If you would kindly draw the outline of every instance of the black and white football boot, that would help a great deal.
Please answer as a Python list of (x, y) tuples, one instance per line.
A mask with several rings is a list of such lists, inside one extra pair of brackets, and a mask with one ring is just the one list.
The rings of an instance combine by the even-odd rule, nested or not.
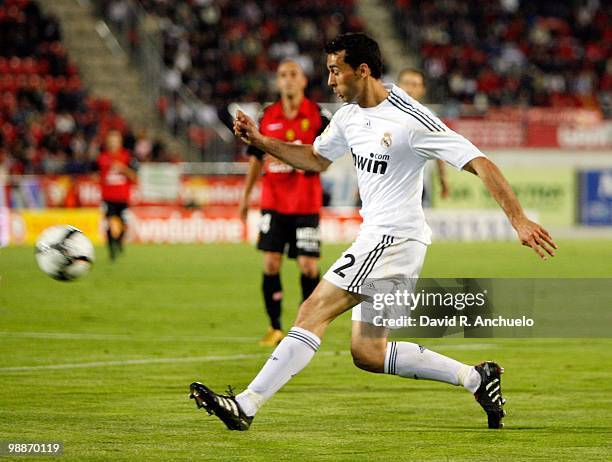
[(214, 415), (220, 419), (227, 427), (230, 430), (245, 431), (249, 429), (253, 418), (246, 415), (236, 400), (236, 399), (230, 386), (228, 390), (228, 395), (221, 395), (214, 392), (200, 382), (195, 382), (190, 385), (190, 399), (194, 399), (198, 408), (203, 408), (207, 411), (209, 415)]
[(474, 394), (475, 398), (487, 414), (488, 418), (488, 428), (493, 429), (499, 429), (503, 427), (502, 419), (506, 414), (503, 408), (506, 400), (502, 397), (501, 382), (501, 375), (505, 370), (494, 362), (486, 361), (475, 366), (475, 368), (480, 375), (482, 380), (479, 388)]

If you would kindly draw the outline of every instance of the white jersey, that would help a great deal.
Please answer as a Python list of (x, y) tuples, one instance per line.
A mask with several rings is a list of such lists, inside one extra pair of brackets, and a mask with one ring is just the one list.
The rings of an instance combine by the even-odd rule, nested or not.
[(394, 84), (384, 84), (390, 95), (376, 107), (364, 108), (354, 103), (343, 105), (334, 115), (324, 132), (314, 140), (314, 150), (322, 156), (333, 161), (350, 152), (357, 172), (358, 184), (362, 205), (360, 212), (363, 219), (362, 232), (407, 238), (430, 244), (432, 232), (426, 223), (422, 206), (423, 180), (423, 171), (427, 160), (437, 158), (445, 161), (460, 170), (468, 161), (485, 155), (465, 138), (450, 129), (427, 109)]

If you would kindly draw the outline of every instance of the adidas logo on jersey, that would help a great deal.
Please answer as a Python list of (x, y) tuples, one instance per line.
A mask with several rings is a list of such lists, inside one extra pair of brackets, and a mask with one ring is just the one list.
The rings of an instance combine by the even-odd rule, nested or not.
[(366, 171), (370, 173), (381, 174), (385, 174), (388, 166), (388, 162), (387, 162), (390, 158), (390, 156), (386, 154), (380, 154), (370, 153), (369, 157), (365, 157), (355, 154), (351, 147), (351, 153), (355, 167), (358, 169)]

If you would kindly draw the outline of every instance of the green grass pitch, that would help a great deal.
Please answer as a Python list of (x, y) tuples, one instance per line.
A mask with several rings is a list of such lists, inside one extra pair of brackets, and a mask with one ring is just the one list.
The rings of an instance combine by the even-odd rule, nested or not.
[[(36, 268), (31, 247), (0, 249), (0, 440), (21, 441), (59, 440), (65, 442), (63, 460), (200, 460), (205, 461), (354, 460), (466, 460), (611, 460), (612, 380), (609, 339), (422, 339), (421, 344), (470, 364), (493, 358), (505, 367), (504, 383), (508, 415), (505, 430), (487, 430), (485, 415), (467, 391), (444, 384), (364, 373), (353, 366), (348, 351), (351, 316), (347, 313), (333, 323), (313, 361), (261, 410), (249, 432), (231, 432), (188, 400), (188, 384), (197, 379), (222, 392), (229, 383), (239, 392), (246, 386), (271, 352), (255, 343), (266, 327), (259, 290), (261, 255), (246, 245), (128, 246), (126, 256), (115, 264), (109, 263), (105, 249), (99, 248), (95, 269), (85, 279), (67, 284), (49, 279)], [(612, 241), (563, 241), (557, 258), (544, 262), (516, 243), (457, 244), (435, 243), (430, 248), (423, 277), (612, 277)], [(284, 264), (285, 326), (290, 326), (298, 304), (298, 276), (293, 262)], [(324, 270), (338, 257), (344, 246), (324, 246)]]

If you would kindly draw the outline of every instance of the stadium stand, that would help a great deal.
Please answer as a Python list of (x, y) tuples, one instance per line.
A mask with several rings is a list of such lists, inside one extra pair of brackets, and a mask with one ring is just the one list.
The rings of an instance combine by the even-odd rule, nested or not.
[[(139, 2), (160, 26), (163, 38), (163, 56), (166, 72), (163, 81), (165, 91), (158, 104), (159, 111), (176, 133), (177, 125), (188, 126), (187, 132), (190, 137), (206, 136), (197, 129), (198, 121), (210, 122), (218, 118), (230, 126), (227, 104), (234, 101), (249, 102), (270, 101), (276, 99), (273, 78), (277, 64), (284, 58), (291, 57), (299, 60), (309, 77), (309, 96), (318, 101), (332, 100), (332, 94), (327, 87), (325, 75), (321, 71), (325, 66), (324, 56), (321, 52), (326, 42), (342, 31), (363, 31), (363, 22), (356, 12), (353, 0), (344, 0), (336, 2), (300, 0), (291, 2), (277, 0), (251, 1), (224, 0), (220, 2), (144, 0)], [(125, 0), (114, 0), (110, 2), (100, 2), (103, 16), (117, 33), (128, 31), (128, 36), (137, 36), (131, 30), (135, 23), (131, 1)], [(202, 102), (197, 113), (182, 110), (177, 104), (176, 94), (184, 86)]]
[(143, 160), (165, 157), (161, 145), (150, 140), (145, 133), (133, 134), (127, 121), (114, 109), (111, 101), (93, 96), (85, 89), (76, 65), (70, 58), (62, 43), (61, 29), (57, 20), (52, 16), (43, 14), (36, 2), (28, 0), (7, 0), (0, 5), (0, 121), (0, 166), (9, 174), (55, 173), (87, 173), (93, 169), (101, 142), (108, 130), (117, 129), (124, 133), (127, 147), (133, 149), (137, 146), (136, 154)]
[(459, 1), (455, 0), (389, 0), (389, 6), (394, 9), (395, 25), (402, 37), (422, 60), (422, 64), (428, 78), (433, 102), (442, 102), (449, 99), (462, 103), (490, 106), (526, 106), (602, 108), (609, 118), (612, 87), (612, 8), (610, 2), (588, 1), (563, 2), (548, 0), (535, 2), (515, 0), (486, 1), (482, 0)]
[[(278, 62), (284, 58), (291, 57), (299, 59), (310, 78), (310, 96), (316, 100), (329, 99), (330, 94), (321, 71), (324, 67), (324, 57), (321, 52), (326, 41), (344, 30), (362, 30), (362, 22), (355, 12), (352, 0), (334, 2), (301, 0), (290, 2), (274, 0), (259, 2), (252, 1), (194, 2), (182, 1), (171, 4), (158, 0), (144, 0), (143, 4), (149, 12), (163, 19), (164, 59), (169, 71), (167, 81), (169, 85), (179, 79), (189, 85), (199, 97), (218, 106), (226, 105), (228, 101), (267, 101), (275, 99), (275, 90), (268, 82)], [(173, 73), (180, 73), (177, 80)]]

